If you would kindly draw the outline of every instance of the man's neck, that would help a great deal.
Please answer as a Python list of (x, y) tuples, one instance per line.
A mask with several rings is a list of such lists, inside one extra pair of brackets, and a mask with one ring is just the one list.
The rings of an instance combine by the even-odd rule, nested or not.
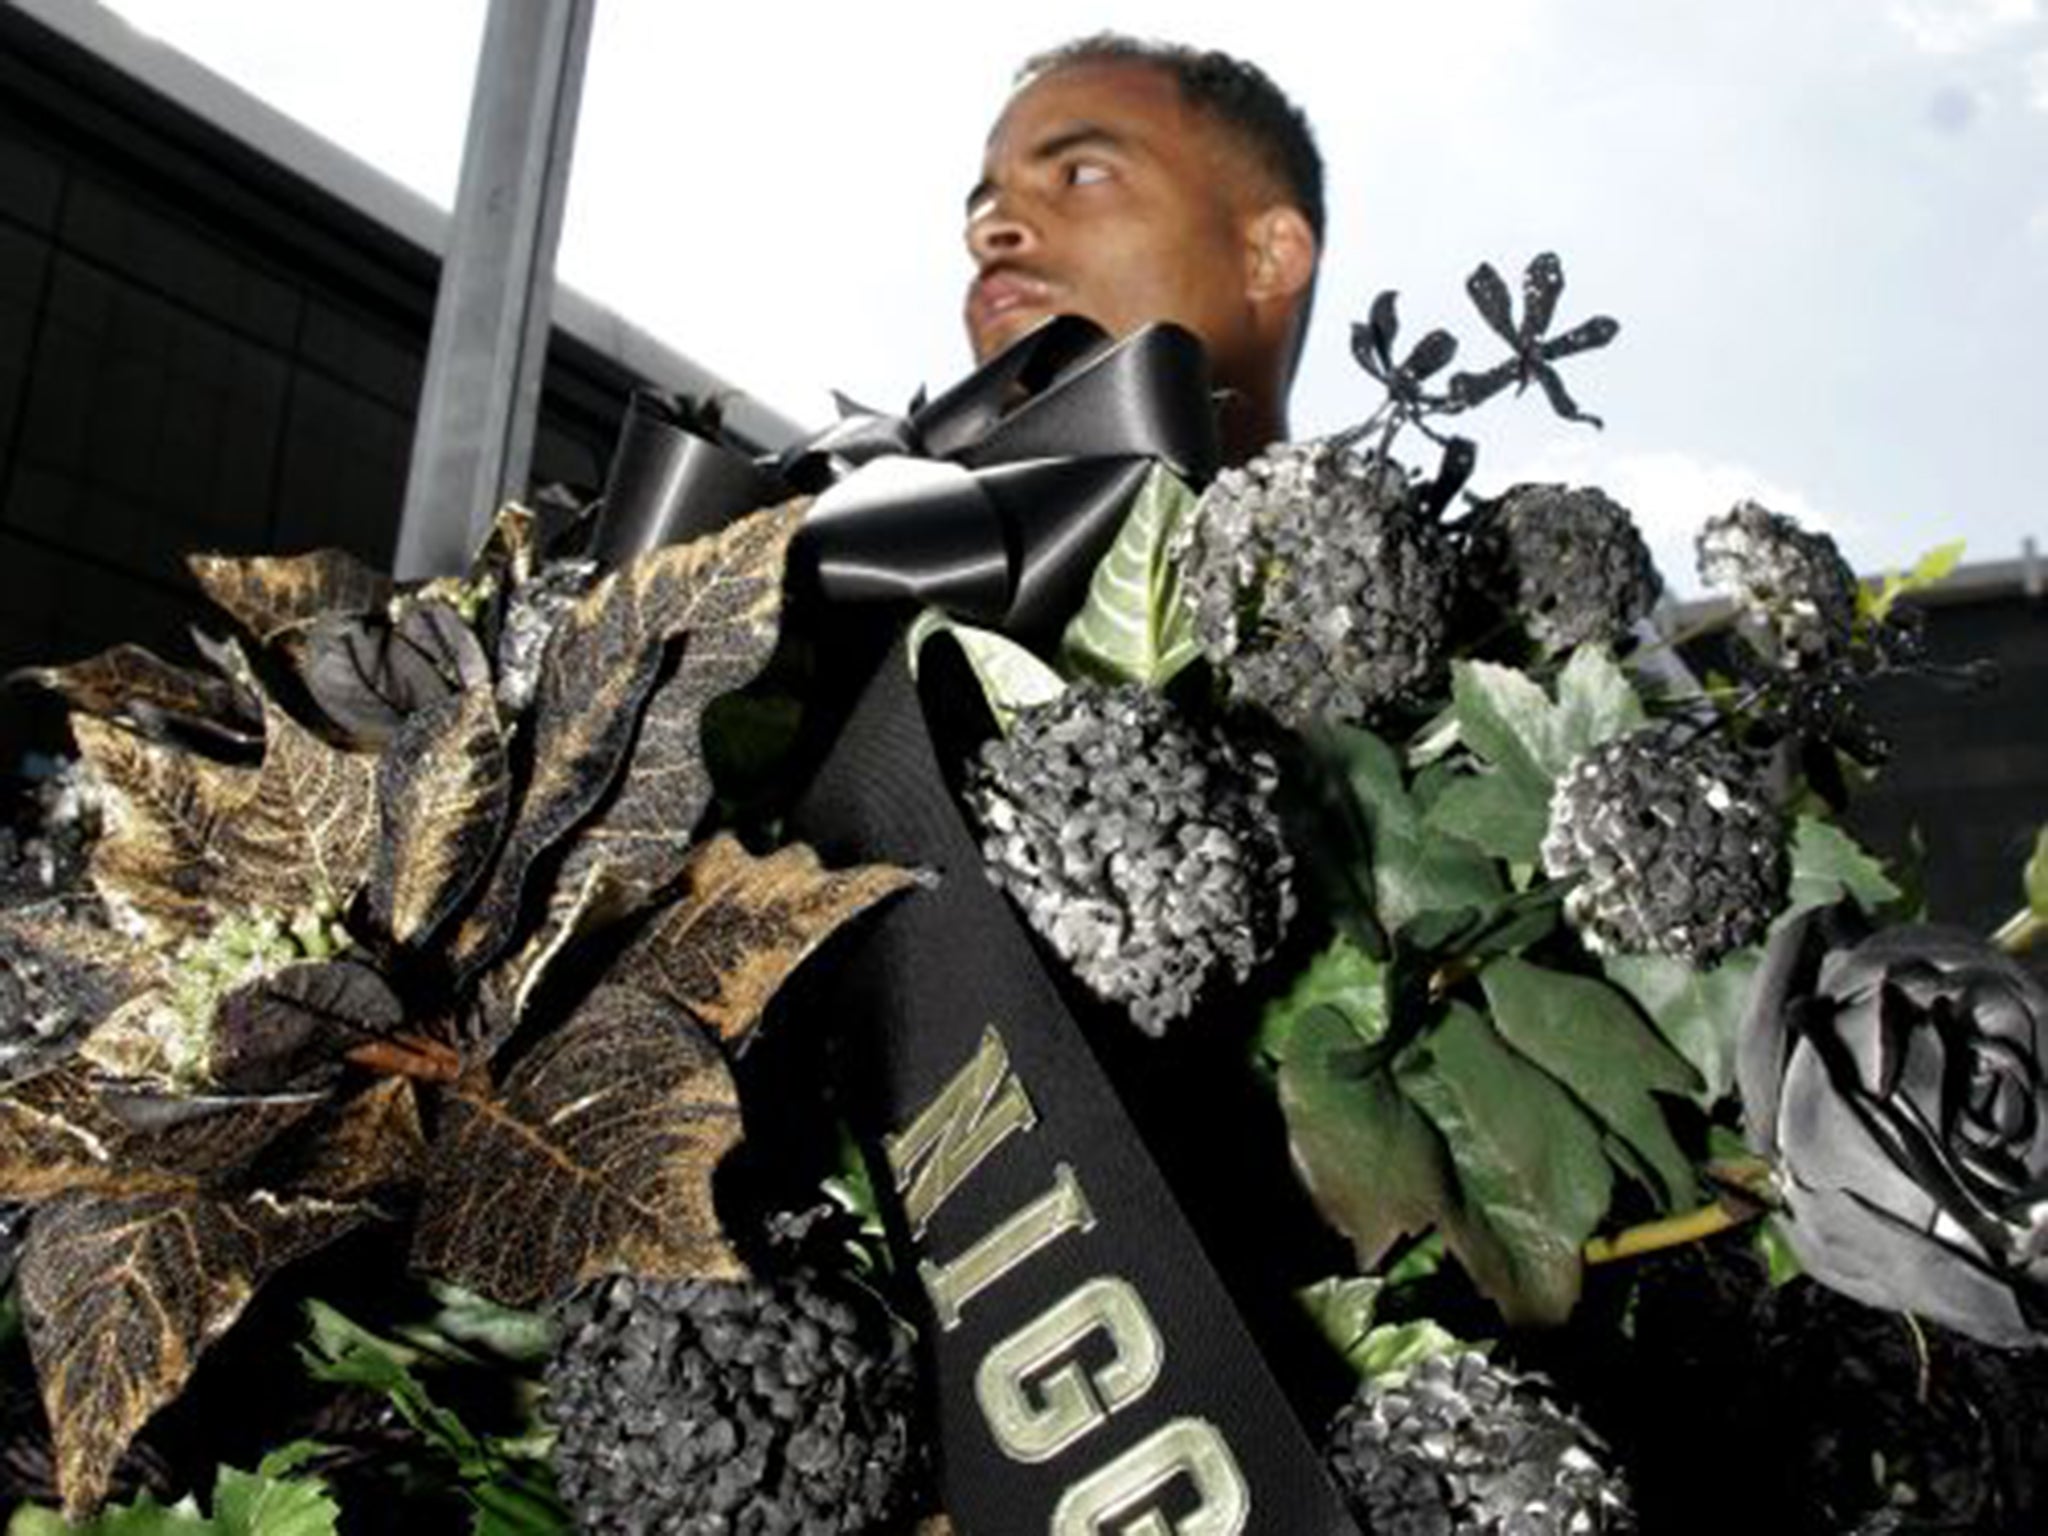
[(1241, 465), (1275, 443), (1286, 441), (1289, 436), (1284, 400), (1259, 399), (1243, 392), (1226, 390), (1220, 394), (1217, 415), (1220, 446), (1224, 464), (1231, 466)]

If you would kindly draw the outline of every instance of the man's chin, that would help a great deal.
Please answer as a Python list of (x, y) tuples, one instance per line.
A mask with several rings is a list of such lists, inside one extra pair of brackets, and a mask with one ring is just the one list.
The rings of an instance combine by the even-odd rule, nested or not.
[(1034, 308), (1006, 311), (970, 332), (970, 344), (977, 363), (984, 363), (1026, 335), (1055, 318), (1056, 311)]

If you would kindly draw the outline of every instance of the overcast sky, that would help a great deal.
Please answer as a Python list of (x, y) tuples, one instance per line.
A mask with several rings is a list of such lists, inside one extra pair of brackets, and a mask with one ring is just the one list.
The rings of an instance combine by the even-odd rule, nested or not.
[[(792, 417), (822, 422), (831, 388), (895, 409), (921, 382), (943, 387), (970, 365), (957, 314), (969, 268), (960, 237), (960, 206), (1016, 61), (1040, 47), (1105, 25), (1223, 47), (1258, 59), (1311, 114), (1330, 170), (1331, 231), (1316, 320), (1294, 406), (1297, 435), (1340, 427), (1370, 411), (1375, 393), (1348, 358), (1347, 327), (1380, 288), (1399, 288), (1409, 333), (1449, 323), (1479, 361), (1492, 352), (1460, 289), (1483, 258), (1513, 277), (1538, 250), (1558, 250), (1569, 273), (1559, 328), (1598, 311), (1624, 322), (1616, 345), (1566, 369), (1581, 404), (1607, 419), (1605, 433), (1554, 421), (1534, 394), (1466, 418), (1482, 448), (1479, 489), (1540, 477), (1601, 484), (1636, 511), (1674, 588), (1692, 589), (1690, 531), (1742, 494), (1832, 528), (1860, 569), (1896, 566), (1946, 538), (1967, 537), (1971, 561), (2015, 558), (2026, 535), (2048, 545), (2048, 25), (2043, 0), (1351, 0), (1339, 5), (1049, 0), (973, 12), (928, 3), (680, 5), (671, 0), (600, 0), (558, 271), (565, 280)], [(484, 0), (113, 0), (128, 18), (436, 201), (452, 202)]]

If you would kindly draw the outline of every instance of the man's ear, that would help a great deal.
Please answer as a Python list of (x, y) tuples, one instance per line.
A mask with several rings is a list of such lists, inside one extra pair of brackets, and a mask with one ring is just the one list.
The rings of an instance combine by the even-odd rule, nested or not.
[(1297, 209), (1285, 204), (1271, 206), (1253, 215), (1247, 230), (1249, 258), (1247, 296), (1255, 301), (1292, 297), (1307, 289), (1312, 282), (1318, 258), (1317, 240), (1305, 216)]

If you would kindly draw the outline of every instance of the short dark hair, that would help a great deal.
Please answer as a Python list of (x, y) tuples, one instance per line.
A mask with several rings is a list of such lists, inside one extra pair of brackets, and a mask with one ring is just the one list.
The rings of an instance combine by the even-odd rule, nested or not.
[(1019, 83), (1066, 66), (1106, 62), (1143, 64), (1169, 74), (1177, 83), (1185, 102), (1231, 132), (1259, 166), (1302, 212), (1321, 247), (1326, 234), (1322, 159), (1306, 116), (1258, 66), (1225, 53), (1103, 31), (1031, 56), (1016, 74)]

